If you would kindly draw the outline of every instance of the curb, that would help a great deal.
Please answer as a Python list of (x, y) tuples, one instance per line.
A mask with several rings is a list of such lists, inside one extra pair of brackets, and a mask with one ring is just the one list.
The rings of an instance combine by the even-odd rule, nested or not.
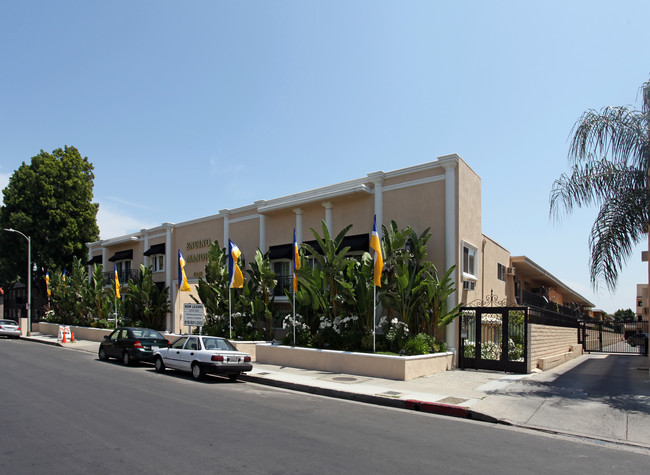
[(27, 336), (23, 337), (20, 338), (23, 340), (34, 342), (55, 346), (64, 347), (57, 341), (49, 341), (41, 339), (34, 338)]
[(362, 394), (295, 383), (259, 377), (254, 375), (243, 374), (239, 376), (239, 380), (275, 387), (328, 397), (388, 407), (429, 413), (493, 423), (510, 424), (492, 417), (471, 410), (465, 407), (439, 403), (414, 400), (402, 400), (379, 396)]
[(332, 389), (324, 388), (302, 384), (257, 377), (258, 376), (243, 374), (238, 377), (239, 380), (251, 382), (263, 385), (270, 386), (334, 398), (396, 408), (404, 408), (404, 401), (378, 396), (361, 394)]

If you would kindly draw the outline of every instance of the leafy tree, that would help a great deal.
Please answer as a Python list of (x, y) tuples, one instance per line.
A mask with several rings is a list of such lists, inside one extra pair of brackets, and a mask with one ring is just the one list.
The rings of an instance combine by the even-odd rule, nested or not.
[[(32, 279), (36, 291), (45, 292), (44, 275), (47, 270), (62, 269), (70, 265), (74, 258), (86, 259), (87, 253), (85, 243), (98, 240), (99, 234), (96, 218), (98, 205), (93, 202), (93, 166), (86, 157), (82, 157), (76, 148), (66, 146), (49, 153), (42, 151), (31, 159), (31, 164), (23, 163), (10, 177), (8, 186), (2, 191), (4, 204), (0, 209), (0, 228), (15, 228), (31, 238), (32, 261), (38, 269)], [(27, 241), (15, 233), (0, 232), (0, 249), (15, 249), (15, 252), (4, 252), (0, 258), (0, 281), (24, 280), (24, 273)]]
[(140, 273), (134, 278), (129, 279), (125, 293), (124, 306), (124, 317), (139, 325), (159, 330), (164, 329), (165, 317), (170, 310), (168, 298), (169, 287), (160, 288), (153, 280), (151, 268), (140, 265)]
[(87, 304), (88, 286), (88, 280), (87, 267), (81, 259), (74, 258), (71, 267), (63, 272), (54, 269), (50, 276), (50, 283), (51, 295), (50, 300), (53, 313), (53, 321), (64, 324), (85, 325), (89, 323), (89, 312)]
[(205, 280), (199, 277), (198, 282), (197, 291), (200, 302), (204, 304), (206, 311), (206, 327), (216, 324), (215, 318), (228, 315), (228, 292), (229, 278), (227, 268), (228, 257), (225, 249), (220, 246), (218, 241), (214, 241), (210, 247), (208, 253), (208, 262), (205, 267)]
[(364, 252), (359, 261), (351, 259), (346, 270), (346, 278), (352, 287), (354, 298), (348, 301), (349, 311), (351, 313), (363, 317), (363, 323), (371, 332), (373, 327), (374, 305), (374, 262), (373, 258), (368, 252)]
[(589, 241), (590, 253), (590, 275), (592, 286), (597, 288), (601, 279), (610, 290), (615, 288), (621, 268), (630, 255), (635, 245), (645, 238), (650, 220), (650, 194), (649, 190), (650, 152), (650, 81), (642, 85), (643, 106), (641, 111), (626, 107), (605, 107), (600, 111), (588, 110), (576, 122), (569, 151), (569, 158), (572, 168), (570, 174), (563, 174), (554, 183), (550, 197), (550, 214), (558, 218), (562, 212), (570, 213), (574, 207), (599, 205), (599, 212), (592, 227)]
[(447, 306), (447, 299), (455, 290), (451, 277), (454, 267), (449, 268), (443, 276), (439, 278), (437, 268), (428, 260), (427, 243), (431, 236), (428, 228), (419, 235), (410, 227), (400, 230), (396, 222), (392, 221), (389, 228), (383, 227), (383, 242), (386, 255), (386, 265), (384, 270), (386, 285), (380, 294), (382, 302), (389, 310), (389, 315), (394, 309), (398, 313), (402, 322), (407, 323), (412, 330), (421, 331), (433, 337), (438, 327), (447, 325), (460, 315), (460, 304), (450, 310)]
[[(426, 261), (427, 253), (426, 245), (431, 236), (428, 228), (419, 236), (410, 226), (401, 231), (397, 231), (397, 225), (393, 220), (390, 230), (383, 227), (384, 239), (387, 244), (387, 287), (381, 291), (382, 302), (387, 308), (391, 308), (397, 311), (402, 322), (408, 323), (412, 329), (425, 327), (425, 314), (432, 297), (431, 293), (433, 280), (432, 272), (436, 271), (431, 263)], [(400, 243), (403, 247), (397, 247)]]
[[(206, 321), (203, 330), (204, 334), (223, 336), (229, 336), (229, 310), (233, 311), (233, 336), (238, 334), (242, 337), (242, 330), (237, 333), (236, 328), (245, 329), (248, 322), (242, 322), (250, 312), (250, 303), (247, 298), (245, 290), (233, 289), (232, 294), (231, 308), (229, 308), (229, 276), (227, 267), (228, 261), (228, 255), (225, 248), (220, 247), (218, 241), (214, 241), (208, 252), (208, 263), (205, 268), (206, 279), (199, 278), (197, 289), (200, 302), (204, 304), (206, 311)], [(240, 258), (240, 266), (242, 267)]]
[(93, 316), (100, 320), (105, 320), (110, 316), (112, 305), (112, 298), (109, 296), (110, 290), (105, 287), (105, 283), (103, 271), (103, 266), (100, 264), (96, 264), (94, 268), (93, 272), (90, 278), (90, 283), (87, 287), (85, 298), (85, 303), (92, 316)]
[(304, 272), (302, 266), (298, 274), (300, 283), (304, 285), (305, 289), (310, 295), (312, 304), (328, 319), (333, 319), (340, 313), (342, 305), (349, 302), (353, 295), (352, 286), (346, 278), (346, 271), (350, 261), (346, 256), (350, 247), (341, 247), (343, 239), (352, 225), (346, 226), (333, 240), (330, 236), (326, 224), (322, 222), (322, 237), (312, 228), (311, 230), (318, 244), (319, 250), (305, 243), (302, 245), (308, 255), (314, 258), (317, 264), (312, 267), (306, 266)]
[(266, 338), (271, 339), (271, 326), (273, 315), (272, 309), (274, 301), (273, 291), (277, 283), (274, 272), (271, 267), (270, 262), (268, 257), (263, 255), (259, 249), (257, 249), (253, 260), (250, 264), (250, 269), (246, 271), (249, 277), (245, 284), (245, 295), (250, 303), (250, 311), (254, 318), (264, 324)]
[(636, 321), (636, 315), (633, 310), (628, 308), (629, 309), (620, 309), (615, 312), (613, 316), (617, 323), (632, 323)]

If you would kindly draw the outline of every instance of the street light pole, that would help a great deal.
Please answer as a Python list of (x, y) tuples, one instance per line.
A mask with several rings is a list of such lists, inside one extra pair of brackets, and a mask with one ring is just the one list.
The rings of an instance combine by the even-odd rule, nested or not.
[(9, 232), (13, 232), (19, 234), (24, 237), (27, 241), (28, 245), (28, 256), (27, 279), (27, 303), (26, 308), (27, 312), (28, 324), (26, 332), (28, 336), (31, 334), (31, 241), (30, 237), (17, 230), (10, 228), (5, 228), (4, 230)]

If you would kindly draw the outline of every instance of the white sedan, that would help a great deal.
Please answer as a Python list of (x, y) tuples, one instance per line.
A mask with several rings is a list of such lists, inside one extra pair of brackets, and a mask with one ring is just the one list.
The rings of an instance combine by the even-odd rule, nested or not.
[(226, 375), (234, 382), (241, 373), (252, 370), (251, 358), (249, 354), (237, 350), (235, 346), (226, 339), (221, 337), (192, 335), (183, 335), (175, 340), (169, 347), (154, 350), (154, 360), (156, 372), (162, 372), (167, 368), (191, 372), (195, 379), (201, 379), (206, 373)]
[(9, 338), (20, 338), (21, 334), (21, 330), (20, 327), (16, 321), (3, 319), (0, 322), (0, 336), (5, 336)]

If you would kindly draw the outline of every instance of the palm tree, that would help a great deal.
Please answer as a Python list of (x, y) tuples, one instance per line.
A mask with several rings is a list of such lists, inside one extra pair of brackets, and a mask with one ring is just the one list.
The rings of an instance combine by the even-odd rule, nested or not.
[(642, 85), (643, 106), (641, 111), (626, 107), (605, 107), (601, 111), (587, 110), (577, 122), (572, 132), (573, 136), (568, 154), (572, 167), (570, 174), (563, 174), (554, 183), (550, 198), (550, 214), (557, 219), (563, 212), (570, 213), (574, 207), (598, 205), (600, 210), (592, 227), (589, 241), (590, 253), (590, 275), (592, 287), (596, 289), (602, 280), (610, 290), (615, 289), (620, 270), (629, 257), (635, 245), (645, 237), (650, 220), (650, 81)]

